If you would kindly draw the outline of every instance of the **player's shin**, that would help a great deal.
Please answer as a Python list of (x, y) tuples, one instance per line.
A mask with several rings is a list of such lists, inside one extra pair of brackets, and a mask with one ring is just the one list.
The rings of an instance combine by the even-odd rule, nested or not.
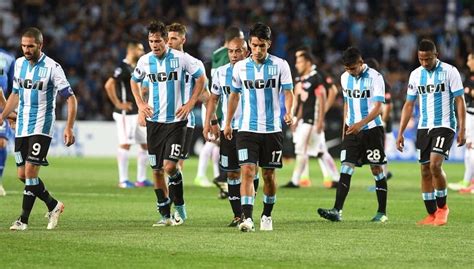
[(36, 198), (34, 191), (35, 186), (39, 184), (39, 182), (37, 178), (36, 180), (30, 179), (26, 179), (25, 182), (25, 186), (23, 194), (22, 212), (20, 217), (20, 221), (23, 223), (28, 224), (28, 220)]
[(229, 192), (228, 200), (229, 200), (232, 210), (234, 214), (234, 217), (238, 217), (240, 218), (242, 214), (242, 209), (241, 200), (240, 189), (241, 183), (240, 178), (234, 178), (229, 177), (227, 180)]
[(378, 204), (378, 208), (377, 212), (386, 214), (387, 194), (388, 190), (387, 181), (385, 176), (383, 172), (382, 172), (377, 175), (374, 175), (376, 187), (376, 192)]
[(47, 205), (48, 209), (48, 211), (52, 211), (55, 208), (58, 203), (58, 201), (51, 196), (49, 192), (46, 188), (43, 182), (40, 178), (39, 178), (38, 177), (39, 183), (35, 188), (35, 190), (34, 194)]
[(175, 170), (177, 171), (173, 174), (169, 175), (168, 179), (169, 189), (169, 195), (176, 207), (177, 206), (182, 206), (184, 203), (183, 182), (183, 180), (182, 175), (180, 170)]
[(334, 206), (334, 208), (338, 210), (342, 210), (345, 200), (349, 191), (350, 187), (351, 178), (354, 172), (354, 168), (351, 166), (347, 164), (342, 164), (341, 169), (340, 178), (336, 193), (336, 198)]

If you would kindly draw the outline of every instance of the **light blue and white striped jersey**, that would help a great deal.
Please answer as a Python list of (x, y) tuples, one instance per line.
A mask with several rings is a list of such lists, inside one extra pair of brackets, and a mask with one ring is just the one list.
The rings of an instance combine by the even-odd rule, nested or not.
[[(373, 108), (376, 102), (385, 102), (385, 85), (383, 77), (380, 73), (364, 64), (362, 73), (357, 77), (351, 75), (347, 72), (344, 72), (341, 76), (341, 84), (343, 92), (344, 100), (348, 108), (345, 121), (346, 125), (350, 126), (366, 118)], [(379, 114), (375, 119), (369, 122), (369, 123), (362, 127), (362, 130), (370, 129), (378, 126), (382, 126), (381, 116)]]
[[(189, 73), (185, 73), (185, 103), (187, 103), (190, 99), (193, 93), (193, 91), (195, 84), (196, 78), (192, 77)], [(194, 128), (196, 124), (195, 114), (194, 113), (194, 109), (191, 111), (188, 116), (188, 120), (187, 127), (192, 128)], [(204, 63), (203, 65), (202, 61), (192, 56), (187, 53), (184, 53), (195, 60), (205, 75), (205, 72), (206, 74)], [(207, 84), (207, 80), (205, 83), (205, 87), (206, 91), (208, 89)]]
[(427, 129), (439, 127), (444, 127), (456, 130), (456, 120), (454, 106), (454, 98), (464, 94), (461, 77), (456, 67), (438, 60), (435, 67), (430, 72), (421, 66), (411, 72), (407, 92), (407, 100), (414, 102), (419, 95), (420, 117), (418, 125), (418, 129)]
[[(226, 122), (228, 106), (228, 100), (232, 85), (233, 66), (229, 63), (215, 69), (212, 79), (211, 93), (215, 95), (219, 96), (222, 103), (223, 122)], [(233, 118), (231, 124), (232, 129), (238, 129), (238, 121), (242, 115), (242, 103), (240, 100), (238, 105)], [(224, 124), (221, 124), (221, 130), (224, 130)]]
[(145, 80), (144, 86), (148, 87), (149, 91), (148, 103), (153, 109), (153, 113), (152, 117), (146, 119), (149, 121), (164, 123), (169, 123), (182, 121), (187, 119), (176, 118), (175, 114), (176, 110), (186, 102), (185, 85), (185, 76), (186, 72), (192, 75), (193, 78), (197, 78), (204, 74), (195, 60), (188, 55), (180, 51), (168, 48), (165, 54), (161, 59), (156, 56), (151, 51), (140, 58), (133, 73), (132, 78), (135, 82), (139, 83)]
[(284, 60), (278, 57), (268, 54), (266, 58), (262, 64), (255, 63), (251, 56), (243, 60), (236, 63), (233, 69), (232, 85), (231, 90), (235, 92), (241, 93), (242, 111), (242, 116), (239, 123), (239, 131), (245, 131), (259, 133), (272, 133), (281, 131), (280, 108), (279, 95), (281, 90), (293, 90), (293, 85), (291, 73), (288, 63)]
[(0, 50), (0, 86), (3, 90), (5, 95), (12, 90), (13, 81), (14, 73), (14, 67), (15, 59), (12, 55), (5, 51), (1, 49)]
[(18, 114), (16, 124), (16, 137), (24, 137), (34, 135), (43, 135), (51, 137), (55, 120), (56, 97), (58, 93), (65, 97), (73, 96), (73, 92), (61, 66), (43, 53), (35, 65), (31, 66), (28, 60), (24, 57), (18, 58), (15, 63), (13, 87), (12, 93), (19, 95)]

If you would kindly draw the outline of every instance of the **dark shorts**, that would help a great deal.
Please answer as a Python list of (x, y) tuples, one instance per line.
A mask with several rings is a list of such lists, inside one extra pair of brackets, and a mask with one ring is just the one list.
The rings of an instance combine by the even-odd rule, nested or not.
[(181, 151), (180, 159), (188, 159), (188, 156), (191, 148), (194, 130), (194, 128), (188, 127), (186, 129), (186, 133), (185, 138)]
[(25, 165), (25, 161), (36, 165), (48, 166), (49, 164), (46, 158), (51, 142), (51, 137), (43, 135), (33, 135), (26, 137), (19, 137), (15, 138), (15, 160), (18, 167)]
[(418, 129), (417, 134), (416, 146), (418, 153), (418, 158), (420, 163), (428, 163), (430, 160), (430, 153), (436, 153), (444, 156), (447, 161), (449, 155), (449, 151), (452, 145), (454, 139), (455, 133), (452, 129), (447, 128), (439, 127), (441, 128), (427, 129)]
[(159, 170), (163, 168), (163, 160), (169, 160), (177, 163), (181, 155), (182, 147), (184, 143), (186, 132), (186, 126), (187, 122), (185, 121), (174, 123), (160, 123), (147, 121), (146, 125), (147, 129), (147, 141), (150, 165), (155, 170)]
[(282, 168), (282, 158), (283, 136), (283, 132), (271, 133), (266, 133), (238, 132), (236, 142), (238, 153), (238, 157), (239, 165), (250, 164), (257, 164), (263, 168)]
[(367, 130), (363, 130), (356, 134), (345, 135), (341, 145), (341, 163), (348, 162), (360, 167), (365, 164), (376, 165), (382, 165), (387, 163), (386, 156), (384, 150), (384, 139), (385, 135), (383, 127), (379, 126)]
[(238, 171), (240, 168), (238, 160), (237, 147), (236, 142), (238, 134), (238, 130), (233, 130), (232, 136), (232, 140), (225, 139), (223, 131), (220, 132), (220, 158), (219, 165), (221, 170), (226, 171)]

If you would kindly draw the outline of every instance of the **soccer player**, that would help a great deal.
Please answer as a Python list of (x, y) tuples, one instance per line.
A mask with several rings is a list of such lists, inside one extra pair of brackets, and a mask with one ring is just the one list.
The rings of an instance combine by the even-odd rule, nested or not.
[[(402, 110), (401, 120), (397, 140), (397, 149), (403, 153), (404, 141), (404, 131), (412, 115), (415, 100), (419, 97), (420, 115), (417, 134), (416, 145), (421, 166), (421, 185), (422, 195), (428, 215), (417, 224), (421, 225), (433, 225), (438, 226), (447, 224), (449, 209), (447, 205), (447, 192), (446, 175), (442, 168), (443, 161), (449, 157), (449, 151), (454, 139), (456, 127), (456, 114), (458, 121), (458, 130), (457, 145), (462, 146), (465, 142), (465, 120), (466, 108), (463, 95), (463, 88), (460, 75), (455, 67), (437, 59), (438, 53), (435, 45), (432, 40), (424, 39), (418, 44), (418, 59), (421, 66), (417, 68), (410, 74), (406, 100)], [(456, 105), (456, 112), (453, 105)]]
[[(173, 49), (183, 52), (195, 60), (205, 75), (205, 69), (204, 65), (201, 60), (199, 60), (184, 52), (184, 45), (186, 41), (186, 34), (187, 30), (185, 26), (179, 23), (174, 23), (167, 26), (168, 36), (168, 46)], [(188, 158), (188, 156), (191, 146), (195, 125), (195, 116), (193, 111), (191, 111), (188, 116), (187, 126), (185, 140), (184, 144), (182, 145), (181, 154), (179, 162), (180, 170), (182, 171), (184, 167), (184, 160)], [(187, 73), (186, 72), (185, 77), (184, 94), (185, 98), (184, 102), (187, 102), (192, 95), (193, 88), (197, 80)], [(201, 102), (206, 103), (209, 96), (208, 88), (205, 82), (204, 87), (201, 91), (200, 100)], [(208, 181), (200, 181), (200, 186), (208, 187), (213, 185)]]
[[(327, 148), (324, 130), (323, 130), (317, 145), (318, 155), (318, 160), (323, 176), (323, 186), (327, 188), (336, 188), (339, 178), (339, 174), (335, 163)], [(332, 77), (319, 70), (318, 72), (324, 79), (324, 85), (326, 90), (325, 115), (334, 103), (338, 93), (338, 89), (334, 82)], [(307, 187), (311, 186), (311, 182), (309, 174), (309, 162), (306, 162), (300, 180), (292, 180), (283, 187), (294, 188), (299, 186), (303, 187)], [(296, 50), (295, 57), (297, 58), (306, 52), (311, 53), (310, 47), (302, 46)], [(300, 77), (295, 77), (295, 96), (301, 87)], [(312, 69), (316, 70), (317, 68), (316, 64), (313, 64)], [(297, 103), (296, 110), (297, 112), (299, 109), (299, 103)], [(296, 160), (296, 162), (300, 162), (302, 160)]]
[(261, 23), (257, 23), (250, 28), (249, 41), (251, 52), (251, 56), (235, 64), (233, 71), (231, 93), (229, 97), (227, 114), (224, 131), (225, 138), (231, 140), (233, 136), (231, 126), (241, 95), (243, 108), (236, 140), (239, 164), (241, 168), (241, 202), (244, 220), (239, 224), (239, 230), (244, 232), (255, 231), (253, 219), (253, 208), (255, 196), (254, 179), (257, 172), (257, 165), (262, 167), (262, 176), (264, 180), (263, 199), (264, 206), (260, 224), (260, 230), (269, 231), (273, 230), (271, 215), (276, 198), (276, 189), (275, 168), (282, 168), (282, 147), (283, 137), (281, 125), (279, 95), (280, 90), (284, 90), (286, 113), (283, 118), (287, 125), (292, 125), (293, 85), (289, 65), (285, 60), (269, 54), (268, 50), (271, 44), (271, 28)]
[[(206, 79), (203, 71), (196, 60), (183, 52), (169, 48), (167, 44), (168, 40), (168, 31), (162, 22), (152, 21), (148, 27), (148, 43), (152, 51), (140, 57), (130, 82), (132, 91), (140, 113), (146, 117), (147, 141), (150, 164), (153, 170), (154, 184), (158, 210), (162, 218), (152, 226), (166, 226), (182, 224), (187, 219), (183, 195), (183, 179), (177, 163), (180, 157), (186, 134), (187, 117), (198, 100)], [(186, 72), (196, 79), (191, 97), (187, 100), (184, 91), (184, 77)], [(139, 83), (144, 81), (149, 93), (148, 103), (144, 101), (141, 95)], [(178, 214), (171, 218), (170, 206), (172, 201)], [(169, 190), (163, 174), (168, 174)], [(179, 214), (180, 219), (176, 219)]]
[(467, 65), (469, 69), (470, 73), (466, 77), (464, 84), (464, 95), (466, 103), (466, 143), (464, 163), (465, 165), (465, 171), (463, 180), (457, 183), (452, 183), (448, 184), (448, 187), (453, 190), (458, 191), (458, 190), (462, 193), (474, 193), (474, 53), (470, 53), (467, 58)]
[(213, 75), (216, 69), (221, 66), (228, 64), (230, 61), (230, 59), (228, 55), (228, 43), (232, 40), (236, 38), (238, 38), (242, 40), (244, 40), (244, 35), (241, 29), (237, 27), (233, 26), (230, 27), (225, 30), (224, 45), (213, 52), (212, 56), (212, 60), (211, 73)]
[[(216, 109), (219, 99), (222, 103), (224, 122), (225, 122), (227, 114), (228, 101), (231, 87), (233, 68), (236, 63), (246, 58), (248, 53), (247, 43), (243, 40), (239, 38), (235, 38), (227, 43), (227, 50), (229, 55), (230, 63), (217, 68), (212, 78), (211, 97), (207, 105), (206, 112), (206, 118), (204, 122), (203, 135), (207, 141), (212, 140), (208, 133), (211, 132), (211, 126), (216, 126), (218, 123), (217, 119), (213, 120), (211, 119)], [(228, 199), (235, 217), (228, 226), (235, 227), (241, 222), (242, 211), (240, 191), (241, 182), (240, 175), (240, 170), (237, 153), (236, 142), (236, 138), (238, 127), (238, 121), (242, 114), (242, 104), (240, 101), (235, 112), (234, 117), (231, 122), (232, 132), (232, 140), (225, 139), (223, 134), (224, 126), (222, 126), (220, 132), (214, 132), (212, 133), (215, 138), (221, 137), (220, 142), (220, 159), (219, 164), (221, 169), (226, 171), (229, 195)]]
[(0, 117), (0, 125), (4, 120), (15, 108), (18, 108), (18, 115), (16, 125), (15, 152), (15, 159), (18, 167), (17, 171), (19, 179), (25, 183), (23, 198), (22, 212), (19, 219), (12, 224), (9, 230), (27, 230), (29, 216), (37, 197), (44, 202), (48, 208), (47, 216), (49, 220), (47, 230), (56, 228), (60, 215), (64, 209), (64, 204), (52, 197), (39, 177), (40, 167), (49, 165), (46, 157), (51, 142), (55, 116), (56, 97), (58, 93), (66, 99), (68, 108), (66, 127), (63, 136), (65, 145), (70, 147), (75, 141), (73, 130), (77, 107), (77, 101), (61, 66), (42, 52), (43, 44), (43, 36), (40, 30), (36, 28), (28, 28), (21, 36), (21, 46), (24, 56), (15, 60), (13, 88), (6, 105)]
[(385, 93), (385, 83), (381, 74), (364, 64), (360, 51), (356, 48), (350, 47), (343, 52), (342, 59), (345, 71), (341, 76), (341, 82), (344, 98), (344, 118), (343, 139), (341, 147), (341, 167), (340, 180), (337, 189), (335, 203), (333, 209), (318, 209), (318, 214), (322, 217), (331, 221), (341, 221), (344, 202), (349, 191), (351, 180), (355, 166), (361, 166), (365, 164), (369, 164), (376, 183), (376, 193), (378, 204), (377, 212), (372, 222), (386, 222), (388, 219), (386, 215), (387, 183), (382, 167), (387, 162), (384, 150), (384, 134), (381, 116)]
[(324, 129), (324, 120), (326, 96), (326, 90), (324, 84), (324, 78), (317, 70), (313, 68), (314, 62), (314, 57), (308, 52), (303, 52), (297, 57), (295, 66), (300, 76), (299, 84), (300, 86), (298, 90), (295, 89), (295, 98), (300, 105), (296, 113), (296, 120), (294, 125), (297, 125), (293, 138), (295, 145), (296, 162), (291, 180), (285, 187), (291, 187), (295, 188), (299, 187), (299, 182), (303, 171), (308, 164), (309, 156), (319, 156), (318, 147)]
[[(0, 87), (1, 95), (0, 99), (2, 110), (5, 106), (5, 96), (7, 96), (7, 92), (11, 91), (13, 82), (14, 66), (15, 58), (4, 50), (0, 49)], [(0, 197), (6, 195), (3, 185), (3, 173), (7, 158), (7, 145), (9, 137), (11, 132), (10, 127), (8, 121), (4, 121), (3, 125), (0, 128)]]
[[(117, 156), (119, 175), (119, 188), (148, 187), (153, 185), (146, 177), (147, 146), (146, 143), (146, 128), (138, 125), (138, 109), (133, 102), (133, 97), (130, 86), (131, 75), (136, 65), (138, 60), (144, 53), (144, 48), (142, 44), (136, 41), (130, 41), (127, 46), (127, 52), (126, 56), (115, 70), (113, 76), (109, 77), (105, 85), (105, 89), (108, 97), (115, 107), (113, 117), (116, 123), (119, 144)], [(137, 180), (134, 185), (129, 179), (128, 175), (129, 155), (129, 151), (132, 144), (139, 144), (140, 148), (138, 152), (137, 161)]]

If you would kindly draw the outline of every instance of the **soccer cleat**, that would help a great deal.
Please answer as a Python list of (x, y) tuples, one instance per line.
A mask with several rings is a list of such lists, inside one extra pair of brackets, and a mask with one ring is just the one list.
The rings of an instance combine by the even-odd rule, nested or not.
[(302, 187), (311, 187), (312, 183), (310, 179), (308, 178), (300, 178), (299, 186)]
[(459, 193), (462, 194), (474, 194), (474, 184), (471, 184), (470, 186), (459, 190)]
[(187, 215), (186, 208), (185, 204), (184, 204), (180, 206), (175, 205), (176, 214), (177, 213), (178, 213), (180, 218), (184, 220), (183, 221), (187, 219)]
[(459, 191), (464, 188), (467, 188), (469, 186), (469, 182), (464, 182), (464, 180), (462, 180), (456, 183), (450, 183), (448, 184), (448, 188), (455, 191)]
[(387, 171), (386, 178), (386, 180), (390, 180), (393, 176), (393, 173), (391, 171)]
[(273, 229), (272, 220), (271, 216), (269, 217), (262, 215), (260, 225), (260, 230), (263, 231), (272, 231)]
[(5, 196), (6, 196), (6, 192), (2, 185), (0, 185), (0, 197)]
[(228, 226), (229, 227), (236, 227), (242, 222), (240, 217), (234, 217), (234, 218)]
[(134, 186), (137, 187), (150, 187), (154, 185), (150, 180), (146, 179), (142, 181), (139, 181), (135, 182)]
[(12, 223), (12, 225), (9, 229), (12, 231), (22, 231), (27, 229), (28, 225), (24, 223), (23, 224), (20, 220), (16, 220), (16, 221)]
[(253, 220), (250, 218), (246, 218), (238, 225), (238, 229), (243, 232), (255, 232), (255, 228)]
[(446, 204), (443, 208), (438, 208), (436, 212), (435, 213), (435, 220), (433, 221), (433, 225), (436, 226), (441, 226), (447, 224), (448, 221), (449, 209)]
[(64, 204), (61, 202), (59, 200), (56, 206), (52, 211), (47, 213), (46, 216), (49, 220), (47, 227), (48, 231), (49, 230), (56, 228), (57, 225), (59, 220), (60, 215), (63, 213), (64, 209)]
[(118, 184), (119, 189), (120, 188), (126, 189), (133, 188), (135, 187), (135, 184), (128, 180), (121, 182)]
[(300, 186), (295, 184), (291, 181), (289, 181), (289, 182), (281, 187), (286, 188), (299, 188)]
[(423, 219), (417, 222), (417, 225), (433, 225), (433, 223), (435, 219), (435, 214), (430, 214)]
[(172, 216), (172, 226), (178, 226), (183, 224), (184, 222), (184, 220), (183, 220), (178, 212), (174, 212), (174, 214)]
[(194, 185), (202, 187), (211, 187), (214, 185), (205, 177), (196, 177), (194, 180)]
[(388, 217), (384, 214), (386, 213), (377, 212), (376, 216), (371, 219), (371, 222), (384, 223), (388, 221)]
[(331, 180), (324, 180), (323, 182), (323, 186), (328, 189), (330, 189), (337, 188), (338, 182), (336, 181), (334, 181), (330, 179)]
[(342, 210), (340, 211), (334, 208), (330, 209), (325, 209), (319, 208), (317, 211), (319, 215), (323, 218), (331, 221), (336, 222), (342, 221)]
[(228, 197), (228, 186), (227, 181), (222, 181), (221, 182), (220, 177), (217, 177), (213, 179), (213, 182), (214, 184), (219, 190), (218, 198), (223, 199), (227, 199)]
[(170, 218), (168, 218), (162, 217), (162, 219), (152, 225), (154, 227), (162, 227), (171, 226), (175, 225), (174, 221)]

